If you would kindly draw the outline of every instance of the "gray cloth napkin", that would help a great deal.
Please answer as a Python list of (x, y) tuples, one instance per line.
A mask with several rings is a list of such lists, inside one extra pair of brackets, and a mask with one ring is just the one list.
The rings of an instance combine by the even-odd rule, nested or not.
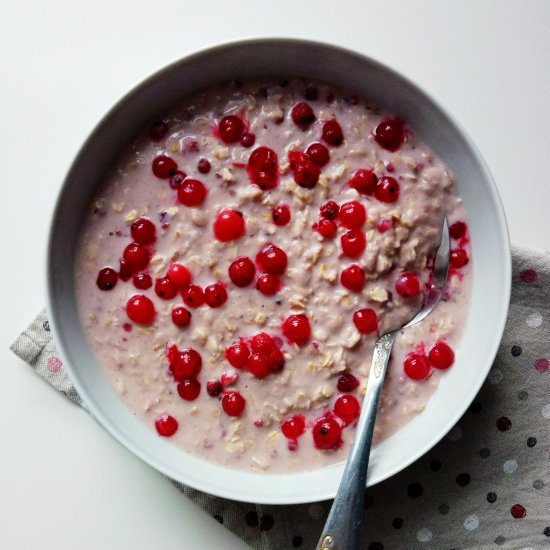
[[(550, 548), (550, 253), (516, 246), (513, 250), (513, 285), (510, 313), (499, 352), (485, 384), (464, 416), (444, 439), (427, 454), (402, 472), (368, 490), (364, 503), (365, 511), (364, 547), (369, 550), (398, 549), (477, 550)], [(185, 495), (254, 548), (272, 550), (315, 547), (331, 503), (327, 502), (288, 506), (270, 506), (241, 503), (212, 496), (173, 482)], [(42, 311), (11, 347), (12, 351), (34, 368), (36, 372), (75, 403), (83, 405), (55, 352), (46, 315)]]

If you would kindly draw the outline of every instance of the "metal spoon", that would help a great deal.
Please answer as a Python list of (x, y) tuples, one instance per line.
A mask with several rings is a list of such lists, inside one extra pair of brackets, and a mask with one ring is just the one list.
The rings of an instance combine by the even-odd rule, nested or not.
[(363, 515), (363, 504), (370, 453), (378, 405), (392, 348), (398, 332), (420, 323), (435, 309), (443, 295), (448, 272), (450, 247), (448, 223), (445, 218), (443, 226), (441, 240), (436, 254), (432, 286), (425, 297), (421, 310), (407, 323), (399, 329), (383, 335), (376, 343), (365, 395), (354, 439), (339, 488), (316, 550), (356, 550), (360, 549)]

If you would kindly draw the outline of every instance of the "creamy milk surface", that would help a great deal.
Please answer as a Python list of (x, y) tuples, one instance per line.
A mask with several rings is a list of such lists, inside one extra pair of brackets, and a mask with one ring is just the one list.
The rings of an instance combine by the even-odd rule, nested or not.
[[(295, 472), (314, 469), (345, 460), (354, 434), (356, 403), (362, 400), (377, 336), (406, 324), (421, 306), (422, 292), (429, 285), (431, 262), (445, 213), (453, 227), (453, 261), (446, 298), (425, 322), (399, 334), (394, 347), (375, 428), (376, 445), (392, 435), (423, 411), (449, 365), (448, 352), (439, 363), (431, 348), (441, 341), (455, 351), (467, 316), (471, 274), (468, 235), (465, 215), (450, 172), (404, 121), (399, 121), (359, 99), (326, 85), (295, 80), (285, 83), (267, 82), (227, 83), (189, 98), (127, 148), (105, 179), (84, 223), (76, 260), (76, 292), (81, 322), (92, 350), (110, 383), (134, 414), (154, 429), (158, 420), (170, 416), (159, 431), (185, 451), (231, 467), (267, 473)], [(132, 227), (143, 218), (154, 224), (154, 239), (137, 247), (146, 251), (146, 265), (119, 267), (125, 248), (133, 242)], [(183, 377), (170, 366), (178, 352), (190, 348), (200, 355), (200, 371)], [(196, 287), (156, 284), (174, 263), (186, 266)], [(241, 287), (233, 282), (228, 269), (237, 258), (249, 258), (255, 270), (251, 282)], [(154, 307), (153, 319), (134, 321), (126, 303), (137, 295), (148, 297)], [(237, 368), (229, 362), (226, 350), (238, 341), (251, 356)], [(231, 216), (217, 238), (213, 225), (223, 210), (237, 213), (235, 230)], [(274, 266), (257, 255), (270, 246), (286, 253), (286, 268), (278, 252)], [(160, 178), (161, 162), (153, 173), (153, 160), (163, 155), (178, 166)], [(179, 307), (191, 313), (188, 326), (176, 326), (171, 310)], [(212, 291), (208, 303), (195, 307), (203, 289), (217, 282), (222, 292)], [(107, 289), (98, 288), (98, 273), (107, 266), (114, 269)], [(352, 182), (358, 169), (373, 177), (370, 188)], [(290, 316), (298, 316), (298, 337), (282, 328)], [(312, 143), (324, 145), (330, 160), (318, 154), (308, 149)], [(328, 125), (327, 120), (337, 120), (343, 135), (341, 142)], [(403, 273), (416, 278), (420, 292), (414, 297), (414, 280), (403, 286)], [(269, 148), (277, 158), (257, 152), (258, 161), (248, 161), (259, 148)], [(235, 392), (241, 397), (226, 409), (224, 400)], [(207, 194), (203, 197), (189, 179), (201, 181)], [(269, 275), (264, 292), (258, 289), (258, 277)], [(366, 326), (355, 315), (358, 310), (368, 310)], [(324, 205), (333, 200), (340, 208), (339, 214)], [(359, 238), (366, 241), (365, 249), (354, 248)], [(260, 342), (251, 340), (260, 333), (269, 335)], [(244, 221), (244, 235), (237, 229)]]

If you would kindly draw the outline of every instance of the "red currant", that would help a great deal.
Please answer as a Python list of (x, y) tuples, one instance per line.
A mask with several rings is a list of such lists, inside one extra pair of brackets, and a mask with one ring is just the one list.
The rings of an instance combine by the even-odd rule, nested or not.
[(272, 213), (272, 219), (276, 226), (283, 226), (287, 225), (290, 221), (291, 217), (290, 210), (288, 206), (283, 204), (284, 205), (279, 205), (273, 208)]
[(360, 193), (367, 195), (371, 195), (375, 192), (378, 179), (374, 172), (371, 170), (364, 169), (360, 169), (355, 172), (350, 180), (349, 185)]
[(258, 378), (262, 378), (268, 375), (269, 371), (267, 357), (266, 355), (259, 353), (252, 353), (248, 359), (246, 366), (246, 370), (247, 370), (254, 376)]
[(231, 280), (237, 287), (247, 287), (252, 281), (255, 274), (255, 267), (253, 262), (247, 257), (240, 257), (233, 261), (229, 267), (228, 273)]
[(327, 239), (331, 239), (335, 237), (337, 233), (337, 226), (334, 221), (326, 218), (321, 218), (318, 223), (313, 224), (313, 229), (317, 231), (320, 235)]
[(353, 322), (357, 329), (361, 334), (365, 334), (376, 333), (378, 330), (378, 321), (376, 313), (373, 309), (366, 308), (364, 309), (360, 309), (355, 312), (353, 316)]
[(323, 125), (322, 132), (322, 139), (330, 145), (335, 146), (339, 146), (343, 142), (344, 138), (342, 129), (339, 123), (335, 119), (331, 119), (326, 121)]
[(224, 284), (219, 282), (211, 284), (204, 289), (204, 294), (205, 300), (208, 305), (213, 308), (217, 308), (222, 306), (227, 300), (228, 295)]
[(334, 406), (334, 413), (347, 424), (351, 423), (359, 417), (361, 408), (359, 403), (357, 399), (352, 395), (348, 394), (344, 394), (337, 399)]
[(196, 179), (186, 178), (177, 190), (179, 202), (188, 207), (196, 207), (202, 205), (207, 194), (207, 191), (203, 183)]
[(169, 157), (161, 155), (156, 157), (153, 161), (152, 166), (152, 170), (155, 176), (161, 179), (168, 179), (173, 176), (177, 169), (177, 165), (175, 161)]
[(250, 355), (249, 349), (245, 342), (241, 341), (237, 341), (228, 348), (226, 350), (226, 357), (229, 362), (233, 367), (238, 368), (243, 368), (246, 364)]
[(340, 206), (336, 202), (332, 201), (328, 201), (320, 207), (320, 213), (322, 217), (331, 220), (333, 220), (337, 218), (340, 212)]
[(430, 373), (430, 365), (428, 359), (425, 355), (413, 352), (408, 354), (404, 362), (404, 373), (410, 378), (414, 380), (422, 380), (427, 378)]
[(167, 274), (167, 276), (170, 281), (178, 287), (184, 287), (190, 284), (192, 278), (190, 271), (186, 267), (181, 264), (177, 263), (170, 264)]
[(129, 269), (133, 272), (143, 270), (149, 264), (150, 256), (148, 249), (144, 246), (137, 243), (131, 243), (124, 249), (123, 258)]
[(455, 268), (461, 268), (465, 266), (465, 265), (469, 263), (469, 258), (467, 252), (463, 249), (452, 249), (450, 255), (450, 261), (451, 265)]
[(251, 181), (262, 189), (272, 189), (276, 187), (278, 178), (278, 157), (274, 151), (266, 147), (259, 147), (254, 150), (249, 158), (247, 170)]
[(397, 293), (404, 298), (409, 299), (413, 299), (419, 294), (420, 290), (420, 285), (417, 274), (411, 272), (407, 272), (402, 274), (398, 276), (395, 285)]
[(176, 326), (181, 327), (187, 327), (190, 323), (191, 318), (191, 314), (185, 307), (179, 306), (172, 309), (171, 316), (172, 321)]
[(162, 299), (166, 300), (170, 300), (174, 298), (177, 294), (178, 290), (177, 286), (172, 283), (166, 276), (157, 280), (155, 284), (155, 291), (158, 296)]
[(157, 431), (159, 435), (165, 437), (169, 437), (175, 434), (178, 428), (178, 423), (175, 418), (169, 415), (165, 414), (158, 418), (155, 422), (155, 426)]
[(235, 417), (240, 417), (244, 409), (246, 404), (245, 400), (239, 392), (234, 391), (232, 392), (226, 392), (222, 399), (222, 406), (225, 413), (230, 416)]
[(269, 274), (279, 276), (284, 274), (286, 270), (288, 261), (286, 253), (278, 247), (272, 244), (268, 244), (261, 249), (256, 258), (257, 263), (259, 264), (263, 271)]
[(279, 277), (266, 273), (259, 275), (256, 284), (256, 288), (263, 294), (267, 296), (272, 296), (276, 294), (279, 290), (281, 285)]
[(397, 150), (403, 141), (404, 136), (403, 125), (402, 121), (398, 119), (389, 119), (381, 122), (375, 129), (374, 136), (377, 143), (382, 147), (390, 151), (394, 151)]
[(187, 378), (178, 384), (177, 389), (179, 396), (183, 399), (187, 401), (192, 401), (196, 399), (200, 393), (201, 385), (196, 379), (192, 378)]
[(349, 229), (360, 229), (364, 224), (367, 218), (366, 211), (363, 205), (357, 201), (350, 201), (341, 205), (340, 209), (339, 218), (344, 226)]
[(303, 314), (298, 314), (296, 315), (292, 315), (285, 319), (282, 325), (282, 331), (285, 337), (291, 342), (295, 343), (300, 346), (304, 346), (309, 341), (311, 334), (311, 327), (308, 318)]
[(435, 367), (439, 369), (447, 369), (453, 365), (455, 357), (453, 350), (443, 341), (439, 340), (434, 345), (430, 350), (428, 355), (430, 363)]
[(155, 225), (148, 219), (144, 218), (140, 218), (132, 223), (131, 228), (131, 234), (132, 238), (136, 243), (141, 244), (148, 244), (154, 241), (156, 236), (156, 230)]
[(174, 189), (175, 190), (179, 189), (179, 188), (187, 176), (184, 172), (180, 171), (176, 171), (170, 178), (169, 183), (170, 188)]
[(456, 240), (460, 239), (465, 235), (467, 227), (465, 223), (461, 221), (457, 221), (452, 224), (449, 229), (451, 237)]
[(254, 335), (251, 341), (251, 346), (253, 351), (259, 353), (266, 355), (275, 347), (275, 342), (271, 336), (264, 332), (261, 332), (255, 335)]
[(170, 370), (175, 380), (179, 382), (183, 381), (185, 378), (196, 377), (202, 369), (202, 359), (200, 354), (195, 350), (191, 348), (187, 348), (173, 354), (170, 364)]
[(204, 301), (204, 293), (202, 288), (197, 285), (192, 284), (185, 287), (181, 290), (181, 294), (184, 302), (186, 305), (195, 309), (203, 305)]
[(316, 142), (310, 145), (306, 150), (306, 154), (313, 163), (320, 167), (326, 166), (330, 160), (330, 155), (328, 149), (321, 143)]
[(400, 193), (400, 189), (399, 184), (396, 179), (390, 176), (384, 176), (379, 178), (377, 183), (376, 188), (374, 195), (380, 202), (388, 203), (392, 203), (396, 202), (399, 198)]
[(206, 385), (206, 390), (209, 395), (213, 397), (220, 395), (223, 389), (222, 383), (220, 381), (216, 380), (211, 380), (213, 381), (208, 381)]
[(354, 259), (360, 257), (363, 253), (367, 244), (365, 235), (362, 231), (350, 230), (341, 237), (341, 241), (342, 251), (345, 256)]
[(320, 172), (318, 166), (311, 162), (306, 163), (308, 164), (302, 164), (298, 165), (294, 171), (294, 179), (297, 184), (301, 187), (309, 189), (313, 188), (317, 183), (319, 178)]
[(359, 380), (355, 376), (350, 373), (346, 373), (341, 375), (337, 383), (337, 387), (338, 391), (345, 393), (351, 392), (355, 389), (360, 385)]
[(240, 142), (243, 147), (248, 148), (252, 147), (255, 144), (256, 138), (255, 134), (247, 132), (242, 136), (242, 137)]
[(296, 439), (302, 435), (305, 431), (305, 417), (302, 415), (296, 415), (292, 417), (285, 420), (281, 423), (281, 430), (284, 436), (289, 439)]
[(240, 141), (244, 133), (245, 129), (243, 121), (238, 116), (230, 115), (222, 118), (219, 124), (218, 129), (220, 137), (225, 143), (230, 144), (235, 143)]
[(210, 172), (211, 168), (211, 164), (210, 163), (207, 159), (203, 158), (201, 158), (198, 163), (197, 167), (198, 171), (202, 174), (206, 174)]
[(315, 424), (312, 429), (314, 444), (317, 449), (324, 450), (329, 450), (338, 448), (341, 444), (342, 440), (341, 441), (342, 430), (338, 422), (332, 417), (325, 417), (318, 420)]
[(141, 325), (147, 325), (152, 323), (155, 317), (156, 313), (153, 303), (148, 297), (140, 294), (131, 297), (128, 301), (126, 307), (126, 312), (131, 321)]
[(222, 242), (227, 242), (238, 239), (245, 234), (245, 221), (241, 212), (234, 210), (224, 210), (218, 214), (214, 222), (213, 227), (214, 234), (217, 239)]
[(104, 291), (113, 289), (118, 281), (118, 276), (117, 272), (113, 269), (109, 267), (105, 267), (100, 270), (96, 279), (96, 283), (99, 289)]
[(344, 287), (353, 292), (361, 292), (365, 285), (367, 280), (363, 269), (359, 265), (353, 264), (348, 267), (342, 271), (340, 278), (341, 283)]
[(294, 123), (298, 125), (309, 125), (315, 120), (315, 116), (313, 110), (310, 105), (304, 102), (295, 104), (291, 111), (291, 116)]
[(272, 149), (262, 146), (255, 149), (250, 156), (248, 163), (248, 168), (254, 172), (265, 171), (271, 172), (276, 171), (278, 164), (278, 158), (276, 154)]
[(139, 273), (133, 276), (133, 283), (136, 288), (141, 290), (145, 290), (152, 287), (152, 280), (150, 276), (146, 273)]

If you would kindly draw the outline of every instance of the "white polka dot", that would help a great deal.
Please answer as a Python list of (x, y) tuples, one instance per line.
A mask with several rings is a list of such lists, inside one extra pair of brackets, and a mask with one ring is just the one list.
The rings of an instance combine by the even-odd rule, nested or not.
[(460, 426), (456, 425), (455, 425), (450, 431), (447, 436), (448, 439), (452, 441), (456, 441), (462, 438), (463, 435)]
[(420, 529), (417, 533), (417, 540), (420, 542), (426, 542), (430, 541), (433, 537), (433, 536), (432, 532), (428, 529), (426, 528), (422, 528), (424, 529)]
[(548, 404), (542, 408), (542, 416), (546, 419), (550, 419), (550, 404)]
[(499, 369), (495, 367), (490, 370), (490, 371), (488, 375), (488, 379), (489, 383), (495, 385), (501, 382), (504, 377), (503, 372)]
[(532, 328), (536, 328), (542, 325), (543, 319), (542, 315), (538, 312), (534, 312), (528, 316), (526, 320), (527, 325)]
[(319, 519), (323, 518), (324, 514), (324, 508), (321, 504), (317, 503), (313, 503), (308, 509), (309, 516), (313, 519), (319, 520)]
[(517, 460), (513, 459), (510, 459), (505, 462), (503, 466), (503, 471), (508, 474), (512, 474), (516, 472), (518, 468), (518, 464)]
[(469, 515), (464, 522), (464, 526), (468, 531), (472, 531), (478, 528), (479, 526), (479, 518), (475, 515)]

